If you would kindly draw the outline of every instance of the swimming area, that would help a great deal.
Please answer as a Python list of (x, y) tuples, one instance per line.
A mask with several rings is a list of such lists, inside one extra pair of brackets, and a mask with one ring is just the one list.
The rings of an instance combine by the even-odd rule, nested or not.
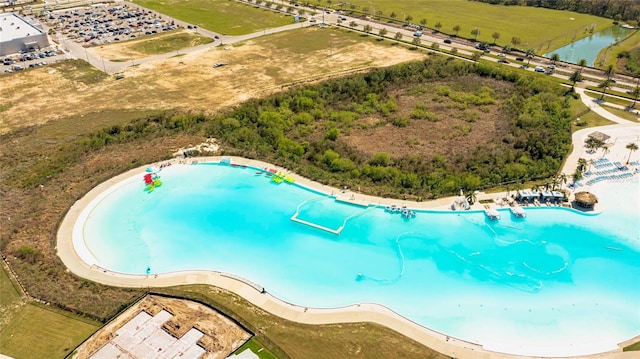
[[(77, 225), (81, 227), (84, 249), (76, 249), (85, 262), (117, 272), (133, 274), (162, 273), (193, 269), (222, 271), (248, 278), (282, 300), (308, 307), (335, 307), (364, 302), (379, 303), (424, 326), (454, 337), (484, 345), (486, 349), (517, 354), (542, 355), (585, 354), (614, 349), (616, 344), (640, 333), (638, 279), (640, 275), (640, 230), (633, 207), (612, 203), (603, 214), (592, 216), (561, 208), (527, 208), (526, 219), (516, 219), (505, 209), (499, 221), (487, 221), (483, 212), (453, 212), (419, 211), (411, 220), (377, 207), (365, 207), (336, 202), (332, 197), (287, 183), (275, 185), (261, 171), (251, 168), (201, 164), (168, 167), (159, 172), (164, 184), (151, 193), (145, 193), (141, 174), (119, 184), (113, 191), (93, 202)], [(339, 236), (289, 219), (298, 209), (298, 218), (330, 228), (344, 227)], [(632, 182), (611, 187), (611, 191), (624, 191), (624, 185), (638, 186)]]

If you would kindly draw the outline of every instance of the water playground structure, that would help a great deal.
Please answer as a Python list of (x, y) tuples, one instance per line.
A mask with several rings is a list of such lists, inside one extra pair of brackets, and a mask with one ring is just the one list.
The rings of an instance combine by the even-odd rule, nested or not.
[(143, 177), (144, 182), (145, 184), (145, 188), (144, 190), (149, 193), (153, 192), (154, 189), (162, 185), (162, 181), (160, 180), (160, 176), (155, 172), (154, 172), (149, 168), (148, 167), (147, 172)]
[(261, 170), (256, 172), (256, 174), (264, 174), (271, 179), (271, 182), (278, 184), (285, 183), (292, 184), (295, 182), (295, 178), (289, 175), (284, 172), (273, 168), (269, 169), (265, 167), (265, 168)]

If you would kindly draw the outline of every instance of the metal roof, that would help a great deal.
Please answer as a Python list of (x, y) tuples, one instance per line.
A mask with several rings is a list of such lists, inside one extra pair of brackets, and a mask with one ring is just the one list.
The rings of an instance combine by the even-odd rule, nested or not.
[(36, 35), (44, 34), (44, 32), (26, 19), (14, 13), (0, 13), (0, 43)]

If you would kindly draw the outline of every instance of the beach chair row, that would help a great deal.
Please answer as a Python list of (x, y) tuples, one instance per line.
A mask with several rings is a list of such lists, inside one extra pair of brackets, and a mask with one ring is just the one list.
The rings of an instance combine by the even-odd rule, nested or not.
[(624, 172), (624, 173), (612, 175), (600, 176), (593, 178), (586, 182), (587, 185), (592, 185), (599, 182), (607, 180), (615, 180), (628, 178), (633, 176), (633, 174), (629, 172)]

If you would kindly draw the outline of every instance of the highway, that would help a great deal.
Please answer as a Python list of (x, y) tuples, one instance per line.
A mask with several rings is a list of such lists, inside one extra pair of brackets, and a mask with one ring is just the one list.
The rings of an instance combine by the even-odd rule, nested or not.
[[(263, 36), (284, 31), (292, 31), (310, 26), (339, 26), (362, 32), (366, 25), (371, 26), (370, 36), (379, 37), (380, 29), (384, 28), (388, 31), (384, 38), (390, 41), (396, 41), (395, 36), (399, 31), (403, 35), (401, 40), (411, 47), (416, 29), (408, 27), (381, 22), (374, 19), (361, 17), (353, 17), (332, 9), (318, 9), (301, 5), (295, 9), (303, 9), (308, 17), (314, 16), (315, 22), (305, 21), (275, 28), (265, 29), (249, 34), (237, 36), (229, 36), (202, 28), (197, 28), (190, 30), (213, 39), (211, 43), (181, 50), (178, 52), (182, 54), (204, 51), (217, 46), (236, 43)], [(54, 39), (67, 54), (68, 58), (84, 59), (100, 70), (110, 74), (120, 73), (130, 66), (161, 60), (175, 56), (174, 52), (156, 55), (127, 62), (115, 62), (99, 57), (79, 44), (71, 40), (56, 35)], [(476, 43), (465, 39), (448, 35), (429, 29), (424, 29), (420, 38), (421, 46), (430, 51), (437, 52), (447, 56), (453, 56), (448, 52), (455, 47), (460, 58), (468, 57), (477, 52), (481, 52), (475, 48)], [(499, 64), (503, 66), (520, 67), (522, 63), (514, 60), (518, 57), (526, 57), (523, 52), (511, 52), (502, 57), (495, 56), (503, 49), (495, 46), (490, 46), (490, 53), (482, 57), (482, 61), (488, 61), (497, 63), (501, 59), (506, 59), (509, 63)], [(35, 12), (42, 10), (45, 6), (61, 8), (60, 12), (69, 7), (87, 6), (91, 1), (69, 0), (65, 1), (47, 0), (45, 4), (34, 5), (30, 10)], [(584, 81), (575, 85), (578, 87), (597, 86), (607, 77), (602, 71), (592, 68), (583, 68)], [(624, 93), (631, 90), (637, 85), (635, 79), (624, 75), (615, 75), (616, 84), (610, 89)], [(556, 71), (549, 75), (540, 75), (545, 76), (553, 76), (567, 80), (573, 72), (580, 69), (577, 65), (558, 62)], [(533, 56), (526, 71), (534, 71), (535, 66), (543, 66), (546, 70), (551, 63), (549, 59)], [(186, 28), (191, 24), (163, 15), (165, 17)], [(119, 1), (115, 3), (140, 8), (144, 7), (134, 3)], [(434, 43), (438, 44), (439, 49), (430, 48)], [(451, 40), (452, 44), (444, 44), (445, 39)], [(349, 26), (353, 21), (356, 27)]]

